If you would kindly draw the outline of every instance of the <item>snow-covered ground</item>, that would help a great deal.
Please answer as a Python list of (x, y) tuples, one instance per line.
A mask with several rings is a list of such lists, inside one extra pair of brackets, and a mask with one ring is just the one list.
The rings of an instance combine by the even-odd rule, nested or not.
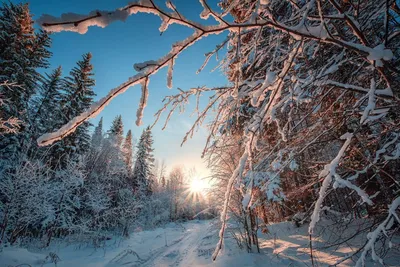
[[(291, 223), (282, 223), (269, 226), (270, 233), (266, 234), (260, 233), (260, 243), (261, 253), (249, 253), (238, 248), (234, 239), (229, 234), (225, 241), (225, 248), (215, 262), (210, 259), (217, 240), (217, 228), (212, 225), (212, 221), (194, 221), (182, 224), (169, 224), (164, 228), (158, 228), (151, 231), (141, 231), (131, 234), (130, 238), (109, 240), (106, 246), (96, 249), (90, 246), (80, 245), (68, 245), (64, 242), (53, 244), (49, 248), (37, 250), (15, 247), (5, 247), (0, 254), (0, 266), (55, 266), (48, 255), (52, 253), (59, 258), (58, 267), (101, 266), (107, 267), (122, 266), (141, 266), (148, 267), (153, 266), (157, 267), (170, 266), (216, 266), (220, 267), (245, 266), (251, 267), (256, 266), (270, 267), (275, 266), (312, 266), (309, 254), (309, 242), (306, 226), (298, 228)], [(335, 263), (339, 259), (345, 257), (357, 249), (351, 246), (346, 246), (333, 249), (322, 250), (318, 249), (314, 250), (314, 257), (317, 266), (328, 266)], [(399, 266), (400, 256), (392, 253), (386, 262), (387, 266)], [(313, 244), (317, 247), (322, 244), (323, 240), (317, 238)], [(355, 262), (348, 261), (337, 266), (352, 266)], [(382, 266), (371, 262), (368, 266)]]

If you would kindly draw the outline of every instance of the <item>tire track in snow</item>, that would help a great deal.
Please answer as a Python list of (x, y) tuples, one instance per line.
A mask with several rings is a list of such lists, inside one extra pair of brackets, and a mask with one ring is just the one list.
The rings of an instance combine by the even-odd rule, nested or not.
[(154, 267), (170, 267), (187, 266), (191, 266), (190, 262), (194, 260), (192, 259), (197, 256), (196, 252), (198, 247), (200, 243), (203, 238), (203, 236), (207, 234), (208, 224), (199, 224), (194, 227), (188, 230), (183, 233), (185, 236), (175, 242), (175, 243), (152, 254), (149, 259), (144, 262), (139, 266)]

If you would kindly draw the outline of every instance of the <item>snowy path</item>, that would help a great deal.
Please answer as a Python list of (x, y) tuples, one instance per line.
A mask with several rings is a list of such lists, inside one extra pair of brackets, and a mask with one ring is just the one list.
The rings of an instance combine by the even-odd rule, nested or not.
[[(171, 223), (162, 228), (157, 228), (150, 231), (142, 231), (138, 230), (127, 239), (114, 238), (108, 241), (106, 245), (95, 250), (91, 244), (76, 243), (67, 245), (67, 240), (63, 240), (59, 243), (55, 242), (48, 248), (44, 249), (13, 247), (5, 247), (0, 254), (0, 267), (31, 266), (38, 266), (51, 267), (56, 266), (46, 257), (51, 253), (55, 253), (60, 259), (56, 267), (147, 267), (188, 267), (192, 266), (211, 267), (254, 267), (258, 266), (269, 267), (287, 266), (298, 267), (311, 266), (309, 251), (307, 226), (298, 228), (289, 223), (282, 223), (269, 226), (270, 234), (260, 234), (260, 245), (261, 253), (249, 253), (238, 248), (236, 242), (229, 233), (226, 237), (224, 249), (214, 263), (210, 258), (218, 239), (218, 228), (211, 225), (211, 221), (193, 221), (182, 224)], [(319, 266), (328, 266), (356, 250), (358, 246), (354, 247), (346, 245), (332, 250), (314, 250), (314, 258)], [(386, 266), (399, 266), (397, 263), (400, 255), (391, 253), (387, 258)], [(322, 237), (314, 239), (314, 246), (324, 245)], [(349, 262), (339, 266), (351, 266), (355, 263)], [(379, 266), (379, 264), (369, 263), (368, 266)]]
[[(212, 226), (210, 221), (200, 221), (198, 222), (189, 222), (181, 225), (172, 223), (163, 228), (159, 228), (149, 231), (141, 231), (131, 234), (130, 238), (122, 240), (118, 238), (108, 241), (107, 245), (96, 250), (91, 246), (79, 244), (65, 246), (65, 241), (58, 244), (54, 244), (46, 250), (29, 250), (15, 247), (6, 249), (6, 253), (0, 254), (0, 266), (16, 266), (20, 264), (29, 264), (33, 266), (42, 266), (44, 260), (49, 253), (55, 253), (62, 260), (57, 263), (57, 267), (119, 267), (123, 266), (136, 267), (187, 267), (191, 266), (240, 267), (246, 267), (263, 266), (267, 267), (280, 266), (308, 266), (297, 258), (300, 245), (281, 240), (271, 243), (271, 239), (261, 239), (262, 254), (248, 252), (238, 249), (235, 241), (228, 234), (225, 240), (225, 248), (214, 263), (211, 256), (218, 238), (218, 229)], [(48, 259), (43, 266), (55, 266)], [(276, 231), (282, 233), (283, 228), (279, 227)], [(2, 265), (3, 261), (8, 265)], [(304, 247), (308, 247), (305, 242)]]
[(65, 241), (58, 244), (52, 244), (49, 248), (40, 250), (32, 248), (28, 250), (26, 248), (10, 247), (4, 249), (0, 256), (0, 267), (7, 266), (16, 266), (20, 264), (29, 264), (35, 266), (54, 266), (50, 259), (44, 260), (50, 253), (54, 253), (61, 259), (57, 264), (58, 267), (75, 267), (86, 266), (93, 267), (142, 266), (146, 267), (187, 266), (214, 266), (211, 260), (211, 254), (216, 242), (212, 238), (216, 233), (210, 234), (211, 228), (209, 221), (202, 221), (198, 222), (191, 222), (183, 224), (175, 224), (171, 223), (164, 228), (159, 228), (149, 231), (141, 231), (131, 234), (130, 238), (123, 240), (116, 238), (110, 240), (106, 246), (95, 250), (94, 248), (89, 245), (75, 244), (66, 246)]
[(140, 265), (146, 267), (156, 267), (189, 266), (193, 266), (198, 256), (199, 246), (203, 238), (206, 238), (207, 232), (209, 225), (204, 223), (202, 224), (196, 224), (191, 228), (186, 230), (183, 237), (175, 242), (175, 243), (166, 247), (158, 253), (154, 254), (150, 259)]

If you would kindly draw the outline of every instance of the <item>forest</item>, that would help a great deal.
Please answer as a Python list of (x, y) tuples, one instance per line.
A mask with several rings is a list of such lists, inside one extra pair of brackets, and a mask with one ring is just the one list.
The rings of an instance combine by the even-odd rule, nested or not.
[[(61, 10), (62, 16), (43, 14), (35, 21), (28, 3), (17, 1), (4, 2), (0, 8), (0, 266), (86, 266), (400, 266), (400, 2), (396, 0), (269, 0), (169, 1), (139, 0), (110, 11), (98, 10), (95, 2), (90, 13), (79, 14), (72, 10)], [(135, 74), (97, 98), (94, 54), (88, 52), (77, 58), (75, 66), (69, 70), (51, 65), (53, 36), (67, 33), (86, 34), (94, 28), (115, 27), (140, 14), (155, 17), (159, 23), (160, 41), (164, 32), (176, 30), (175, 26), (191, 29), (192, 34), (175, 42), (164, 56), (143, 62), (132, 62)], [(171, 166), (155, 156), (155, 127), (166, 129), (173, 116), (183, 116), (185, 108), (193, 108), (193, 122), (187, 131), (182, 129), (182, 146), (203, 129), (207, 132), (201, 156), (211, 174), (202, 178), (189, 163)], [(209, 66), (223, 74), (227, 82), (218, 86), (194, 84), (182, 90), (174, 71), (189, 50), (215, 35), (223, 35), (223, 42), (213, 43), (214, 49), (205, 54), (204, 62), (199, 62), (198, 75)], [(137, 140), (121, 115), (116, 116), (108, 128), (103, 125), (104, 108), (126, 91), (140, 89), (140, 99), (131, 99), (137, 110), (131, 119), (142, 132)], [(168, 94), (158, 106), (151, 125), (143, 125), (151, 97), (168, 88)], [(166, 73), (165, 89), (153, 87), (150, 81), (162, 73)], [(200, 22), (180, 11), (191, 9), (196, 5), (201, 8)], [(83, 246), (82, 255), (69, 249)], [(180, 153), (171, 144), (170, 153)], [(102, 248), (105, 255), (93, 257)], [(95, 117), (101, 117), (97, 124), (92, 124)]]

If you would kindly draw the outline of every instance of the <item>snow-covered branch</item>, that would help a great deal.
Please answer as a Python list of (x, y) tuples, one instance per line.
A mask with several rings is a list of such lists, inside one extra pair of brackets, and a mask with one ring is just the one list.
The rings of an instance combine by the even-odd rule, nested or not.
[(341, 179), (339, 174), (337, 173), (336, 168), (338, 167), (340, 159), (343, 157), (344, 153), (350, 144), (353, 134), (347, 133), (340, 138), (342, 139), (347, 139), (343, 145), (335, 158), (329, 164), (325, 165), (324, 169), (319, 173), (319, 178), (325, 177), (322, 183), (322, 185), (319, 191), (319, 196), (314, 209), (309, 227), (309, 233), (312, 234), (317, 223), (320, 219), (320, 215), (322, 206), (325, 199), (327, 195), (327, 192), (333, 180), (338, 178)]
[(366, 265), (366, 257), (368, 252), (371, 251), (371, 255), (373, 260), (378, 262), (383, 265), (384, 264), (383, 259), (378, 256), (375, 250), (375, 244), (378, 240), (378, 239), (382, 233), (387, 236), (387, 232), (395, 223), (400, 224), (400, 219), (398, 213), (397, 215), (397, 210), (400, 206), (400, 197), (395, 198), (389, 207), (388, 214), (384, 221), (378, 225), (374, 231), (368, 233), (367, 237), (368, 241), (363, 250), (360, 257), (357, 261), (355, 267), (362, 267)]
[[(38, 22), (42, 25), (45, 30), (54, 32), (65, 31), (75, 31), (81, 33), (85, 33), (89, 26), (96, 26), (105, 27), (111, 23), (118, 20), (124, 20), (130, 15), (138, 13), (149, 13), (159, 16), (162, 20), (161, 31), (166, 30), (170, 24), (176, 23), (196, 30), (191, 36), (184, 40), (175, 44), (169, 54), (155, 61), (135, 65), (136, 70), (140, 71), (138, 74), (128, 79), (129, 80), (109, 92), (110, 93), (79, 116), (75, 118), (56, 132), (42, 136), (38, 140), (39, 145), (48, 145), (64, 137), (72, 132), (87, 119), (95, 117), (114, 97), (122, 93), (130, 87), (140, 83), (145, 79), (152, 75), (165, 66), (169, 66), (168, 77), (168, 87), (172, 86), (172, 71), (174, 59), (185, 49), (202, 38), (212, 34), (218, 34), (225, 31), (236, 32), (246, 29), (250, 30), (254, 29), (258, 29), (266, 27), (289, 34), (293, 38), (297, 40), (304, 38), (315, 40), (325, 43), (349, 49), (364, 57), (366, 60), (370, 60), (379, 63), (376, 65), (382, 65), (382, 60), (389, 60), (393, 57), (389, 49), (379, 46), (372, 48), (365, 45), (330, 37), (324, 32), (324, 28), (321, 24), (316, 26), (306, 26), (306, 15), (304, 15), (298, 24), (294, 26), (289, 26), (282, 22), (279, 22), (272, 14), (268, 13), (268, 19), (260, 19), (243, 23), (228, 23), (222, 19), (223, 15), (219, 15), (211, 10), (205, 1), (201, 2), (204, 8), (202, 17), (205, 18), (211, 15), (216, 18), (219, 24), (210, 26), (206, 26), (193, 22), (179, 14), (175, 8), (172, 13), (166, 12), (154, 4), (153, 0), (142, 0), (113, 11), (93, 11), (88, 16), (69, 13), (61, 16), (61, 18), (56, 18), (46, 15), (41, 17)], [(240, 3), (235, 2), (229, 7), (232, 8)], [(208, 54), (205, 62), (213, 54)], [(311, 10), (312, 6), (310, 2), (308, 9)]]

